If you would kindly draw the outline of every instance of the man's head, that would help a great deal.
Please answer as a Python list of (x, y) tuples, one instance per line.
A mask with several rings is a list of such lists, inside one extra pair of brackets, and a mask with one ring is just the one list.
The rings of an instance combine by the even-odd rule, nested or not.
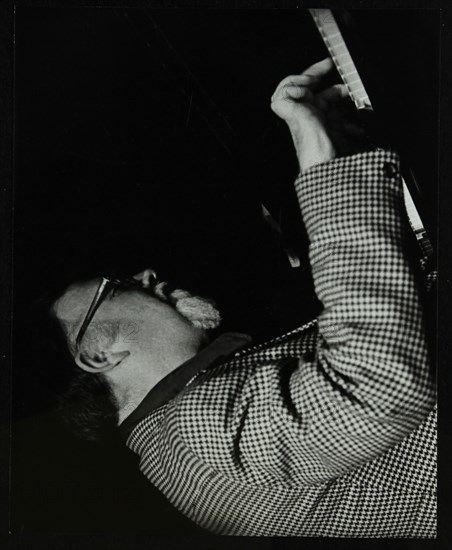
[(114, 393), (119, 407), (124, 406), (122, 402), (141, 392), (147, 391), (168, 373), (195, 354), (207, 341), (207, 331), (219, 326), (220, 316), (212, 302), (178, 289), (172, 291), (166, 283), (158, 283), (152, 270), (148, 269), (132, 277), (138, 285), (110, 285), (102, 295), (81, 339), (77, 343), (77, 337), (95, 297), (99, 297), (100, 278), (72, 284), (53, 304), (52, 311), (65, 333), (69, 350), (78, 368), (85, 373), (103, 379)]

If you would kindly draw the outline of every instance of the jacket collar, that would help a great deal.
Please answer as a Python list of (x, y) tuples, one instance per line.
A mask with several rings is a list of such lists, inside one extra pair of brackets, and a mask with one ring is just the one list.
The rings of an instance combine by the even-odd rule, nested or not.
[(127, 440), (129, 436), (138, 423), (152, 411), (172, 400), (187, 384), (193, 377), (201, 371), (219, 364), (223, 362), (235, 352), (249, 344), (251, 341), (251, 337), (245, 334), (232, 332), (223, 334), (204, 348), (194, 357), (190, 359), (171, 372), (149, 391), (137, 407), (119, 426), (119, 431), (122, 438)]

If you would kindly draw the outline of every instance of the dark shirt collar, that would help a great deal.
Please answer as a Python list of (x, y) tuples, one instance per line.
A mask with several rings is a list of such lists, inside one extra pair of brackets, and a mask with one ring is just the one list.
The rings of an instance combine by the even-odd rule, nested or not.
[(152, 411), (167, 403), (175, 397), (197, 373), (208, 368), (222, 363), (235, 352), (247, 345), (251, 342), (251, 337), (245, 334), (237, 333), (224, 333), (211, 343), (204, 348), (194, 357), (190, 359), (171, 372), (149, 391), (137, 407), (119, 426), (119, 433), (126, 441), (138, 423)]

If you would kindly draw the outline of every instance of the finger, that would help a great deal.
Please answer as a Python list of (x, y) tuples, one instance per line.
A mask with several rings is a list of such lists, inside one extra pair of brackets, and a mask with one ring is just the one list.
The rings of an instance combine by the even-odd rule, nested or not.
[(313, 85), (317, 84), (322, 78), (325, 75), (335, 66), (331, 58), (328, 57), (314, 64), (309, 67), (303, 72), (301, 76), (308, 77), (310, 80), (310, 84)]
[(341, 101), (341, 100), (349, 98), (349, 94), (347, 88), (344, 84), (336, 84), (332, 86), (321, 92), (317, 94), (318, 99), (328, 102)]
[(297, 75), (290, 75), (283, 79), (278, 85), (275, 91), (276, 94), (280, 88), (287, 85), (298, 85), (311, 86), (317, 84), (323, 76), (329, 72), (334, 66), (334, 64), (330, 57), (323, 60), (312, 65), (302, 73)]
[(281, 99), (297, 100), (298, 99), (306, 98), (310, 95), (310, 91), (304, 87), (293, 85), (285, 85), (273, 96), (272, 100)]
[(311, 84), (311, 77), (307, 75), (300, 74), (298, 75), (290, 75), (283, 79), (278, 85), (274, 93), (276, 93), (283, 87), (289, 85), (302, 85), (306, 86)]

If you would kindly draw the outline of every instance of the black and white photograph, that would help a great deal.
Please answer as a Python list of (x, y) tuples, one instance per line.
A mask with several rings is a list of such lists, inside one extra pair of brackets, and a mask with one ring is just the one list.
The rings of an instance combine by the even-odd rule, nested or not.
[(18, 4), (14, 9), (13, 172), (11, 219), (11, 359), (7, 531), (21, 548), (104, 548), (152, 548), (171, 540), (170, 548), (213, 547), (227, 537), (228, 546), (248, 536), (269, 543), (314, 540), (438, 540), (436, 403), (438, 383), (439, 240), (441, 121), (441, 10), (437, 7), (312, 7), (288, 1), (280, 4), (207, 2), (89, 5)]

